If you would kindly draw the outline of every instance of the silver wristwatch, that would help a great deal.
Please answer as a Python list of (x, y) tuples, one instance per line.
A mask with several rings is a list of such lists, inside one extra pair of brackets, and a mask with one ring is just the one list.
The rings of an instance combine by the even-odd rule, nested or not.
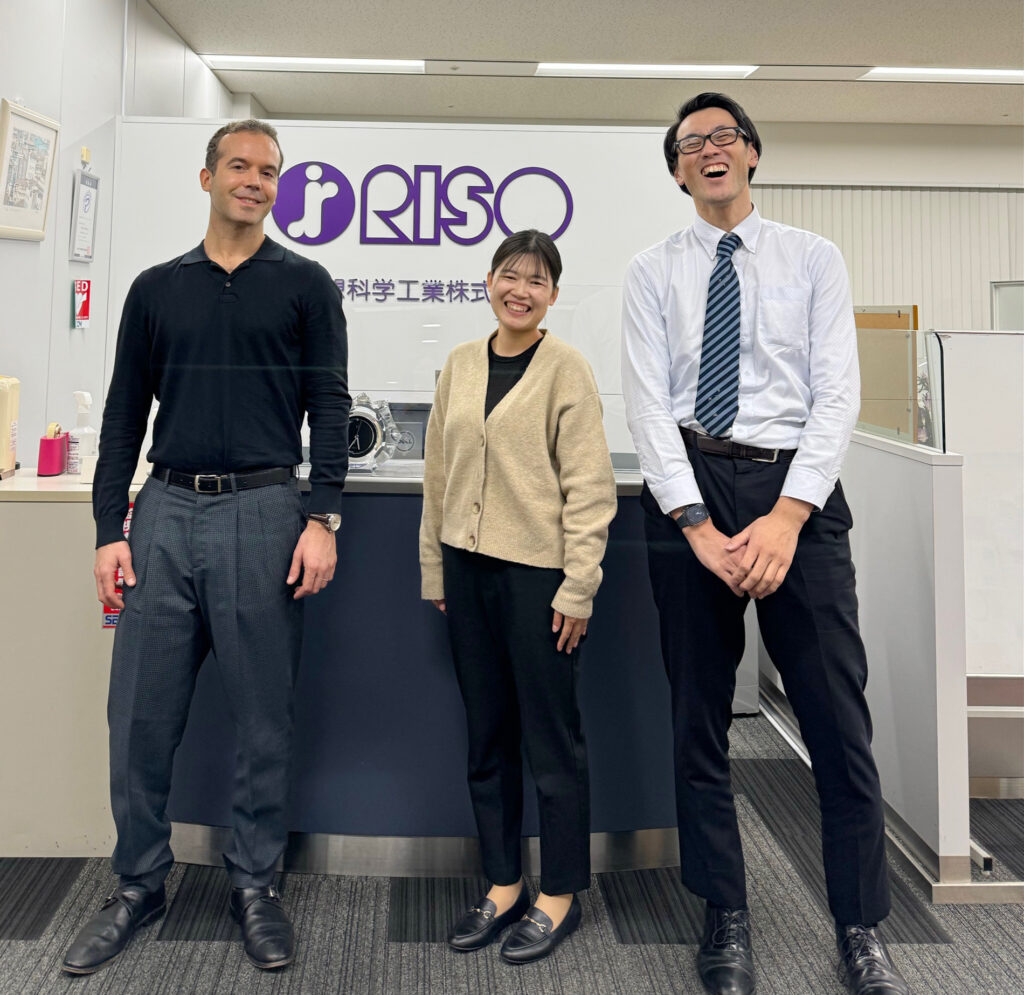
[(341, 521), (341, 515), (336, 513), (319, 514), (315, 513), (311, 513), (307, 515), (307, 521), (314, 521), (320, 524), (329, 532), (336, 533), (340, 527)]

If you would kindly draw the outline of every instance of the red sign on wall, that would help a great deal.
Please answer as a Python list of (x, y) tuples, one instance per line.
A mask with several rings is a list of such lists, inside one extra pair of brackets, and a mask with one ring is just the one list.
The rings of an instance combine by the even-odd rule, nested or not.
[(89, 327), (91, 295), (91, 280), (75, 280), (73, 288), (74, 300), (73, 310), (74, 314), (74, 327), (77, 329)]

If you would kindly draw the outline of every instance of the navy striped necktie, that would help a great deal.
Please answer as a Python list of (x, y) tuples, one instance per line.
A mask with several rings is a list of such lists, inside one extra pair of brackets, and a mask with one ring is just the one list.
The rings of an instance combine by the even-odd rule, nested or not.
[(740, 290), (738, 278), (731, 257), (743, 241), (736, 233), (728, 233), (718, 242), (716, 262), (710, 277), (696, 399), (695, 417), (710, 436), (721, 436), (731, 427), (738, 410), (740, 334)]

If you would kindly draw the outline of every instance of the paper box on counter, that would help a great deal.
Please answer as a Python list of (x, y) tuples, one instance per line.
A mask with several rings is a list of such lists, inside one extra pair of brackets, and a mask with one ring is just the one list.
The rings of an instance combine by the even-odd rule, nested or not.
[(17, 378), (0, 375), (0, 478), (12, 475), (16, 465), (20, 388), (20, 382)]

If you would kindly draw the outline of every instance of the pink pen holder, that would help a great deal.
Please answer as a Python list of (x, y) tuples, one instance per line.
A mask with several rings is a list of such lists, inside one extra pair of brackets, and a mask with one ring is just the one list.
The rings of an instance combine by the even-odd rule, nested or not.
[(69, 433), (64, 432), (51, 439), (44, 437), (40, 438), (37, 477), (61, 475), (67, 471), (69, 444)]

